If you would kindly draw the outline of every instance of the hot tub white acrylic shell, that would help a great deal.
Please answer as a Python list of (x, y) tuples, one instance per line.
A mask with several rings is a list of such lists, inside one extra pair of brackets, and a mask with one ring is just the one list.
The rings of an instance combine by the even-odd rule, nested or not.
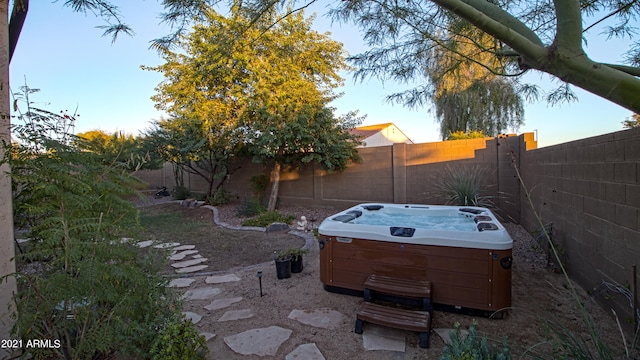
[[(408, 204), (360, 204), (329, 217), (323, 221), (319, 227), (319, 233), (330, 236), (416, 244), (499, 250), (511, 249), (513, 244), (511, 237), (493, 213), (488, 209), (480, 207)], [(472, 220), (479, 216), (482, 220), (474, 223), (496, 224), (497, 230), (479, 230), (476, 225), (473, 231), (441, 230), (436, 229), (416, 228), (412, 237), (393, 236), (389, 227), (398, 226), (407, 227), (403, 224), (369, 225), (359, 223), (359, 216), (345, 222), (334, 219), (344, 216), (345, 220), (352, 214), (361, 213), (362, 218), (377, 212), (394, 213), (400, 213), (412, 216), (434, 216), (465, 217)], [(367, 210), (367, 208), (376, 208), (382, 206), (379, 210)]]

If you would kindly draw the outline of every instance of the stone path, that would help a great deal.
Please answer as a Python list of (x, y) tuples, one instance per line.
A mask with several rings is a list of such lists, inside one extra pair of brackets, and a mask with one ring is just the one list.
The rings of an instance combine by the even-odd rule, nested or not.
[[(155, 244), (151, 241), (142, 241), (137, 243), (140, 248), (152, 246), (159, 249), (167, 249), (171, 251), (169, 258), (177, 276), (167, 286), (184, 290), (183, 298), (185, 301), (212, 300), (203, 308), (209, 312), (224, 309), (233, 305), (237, 308), (217, 315), (212, 322), (245, 321), (250, 323), (255, 314), (254, 309), (242, 307), (243, 297), (217, 298), (223, 291), (225, 284), (241, 281), (255, 281), (255, 279), (243, 279), (233, 273), (219, 275), (207, 276), (203, 284), (195, 278), (208, 275), (201, 272), (207, 268), (207, 259), (202, 257), (194, 245), (182, 244), (176, 242)], [(231, 350), (240, 355), (275, 356), (281, 346), (292, 336), (293, 331), (276, 325), (248, 330), (224, 337), (222, 340)], [(405, 337), (396, 331), (365, 323), (366, 328), (363, 334), (363, 346), (365, 350), (382, 350), (400, 352), (405, 352)], [(291, 309), (288, 318), (309, 326), (325, 329), (337, 329), (345, 318), (345, 314), (329, 308), (310, 309)], [(325, 359), (322, 352), (315, 343), (306, 343), (299, 346), (285, 356), (285, 360), (304, 359)], [(202, 315), (192, 311), (184, 311), (184, 317), (196, 324), (205, 316), (214, 316), (209, 314)], [(214, 214), (214, 221), (224, 227), (239, 230), (265, 230), (262, 228), (240, 228), (219, 222), (217, 209), (210, 207)], [(305, 249), (315, 244), (313, 236), (304, 232), (289, 232), (306, 239)], [(216, 338), (216, 334), (211, 332), (201, 332), (208, 342)]]

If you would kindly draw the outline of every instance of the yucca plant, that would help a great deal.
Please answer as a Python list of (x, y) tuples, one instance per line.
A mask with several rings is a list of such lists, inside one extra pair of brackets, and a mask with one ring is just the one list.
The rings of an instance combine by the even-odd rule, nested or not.
[(490, 196), (486, 195), (486, 187), (484, 183), (487, 171), (485, 168), (476, 165), (470, 166), (459, 166), (455, 167), (447, 165), (444, 170), (433, 176), (430, 181), (434, 188), (437, 195), (446, 199), (446, 204), (460, 206), (468, 206), (489, 207), (493, 206)]

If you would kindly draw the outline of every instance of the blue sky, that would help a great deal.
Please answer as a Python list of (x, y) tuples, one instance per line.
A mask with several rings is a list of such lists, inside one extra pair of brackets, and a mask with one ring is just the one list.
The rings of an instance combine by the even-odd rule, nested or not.
[[(137, 33), (132, 37), (122, 35), (112, 46), (110, 38), (102, 37), (102, 30), (95, 27), (104, 23), (92, 14), (75, 13), (63, 6), (63, 1), (40, 0), (32, 3), (10, 67), (11, 90), (15, 92), (26, 83), (29, 87), (41, 89), (30, 98), (38, 106), (54, 112), (66, 110), (80, 114), (75, 129), (77, 133), (99, 128), (108, 132), (121, 131), (132, 134), (149, 127), (151, 121), (161, 117), (150, 98), (155, 92), (154, 87), (163, 80), (161, 74), (142, 70), (140, 65), (153, 66), (161, 62), (155, 51), (148, 49), (150, 40), (169, 33), (169, 29), (161, 24), (158, 18), (161, 7), (155, 0), (112, 1), (119, 4), (125, 21)], [(537, 131), (540, 147), (621, 130), (621, 123), (631, 112), (594, 95), (575, 89), (579, 97), (579, 102), (551, 107), (543, 101), (526, 106), (525, 123), (517, 133)], [(339, 115), (355, 109), (368, 116), (363, 125), (393, 122), (416, 142), (439, 141), (439, 131), (429, 107), (418, 110), (411, 110), (384, 101), (384, 97), (407, 86), (390, 82), (382, 83), (375, 79), (356, 83), (345, 73), (344, 96), (333, 103)], [(354, 54), (366, 50), (357, 29), (345, 24), (333, 24), (323, 16), (323, 4), (314, 8), (318, 13), (314, 27), (321, 32), (330, 31), (334, 39), (342, 42), (349, 53)], [(618, 62), (626, 48), (621, 41), (594, 38), (589, 40), (587, 52), (594, 61)], [(552, 88), (550, 77), (539, 73), (527, 74), (527, 79), (547, 90)]]

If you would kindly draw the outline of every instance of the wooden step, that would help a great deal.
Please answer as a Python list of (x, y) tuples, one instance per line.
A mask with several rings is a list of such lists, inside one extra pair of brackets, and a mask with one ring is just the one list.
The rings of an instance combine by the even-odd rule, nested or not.
[(429, 336), (431, 321), (429, 312), (401, 309), (368, 302), (364, 302), (360, 309), (358, 310), (355, 328), (355, 333), (361, 334), (363, 322), (369, 322), (383, 326), (405, 330), (418, 332), (420, 337), (420, 348), (428, 348), (429, 344)]
[(376, 293), (386, 294), (394, 297), (418, 299), (422, 310), (427, 311), (431, 311), (432, 306), (431, 301), (431, 282), (424, 280), (416, 280), (402, 279), (383, 275), (371, 274), (364, 283), (364, 299), (368, 302), (372, 301)]

